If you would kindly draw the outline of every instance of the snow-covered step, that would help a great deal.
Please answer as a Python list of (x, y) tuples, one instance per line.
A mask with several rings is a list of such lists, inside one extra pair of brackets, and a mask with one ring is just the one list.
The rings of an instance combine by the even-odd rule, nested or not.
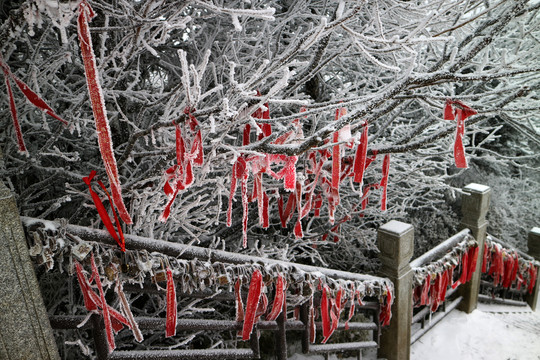
[(207, 350), (171, 350), (139, 351), (135, 350), (125, 351), (116, 351), (110, 354), (107, 359), (110, 360), (133, 360), (160, 359), (167, 360), (165, 359), (202, 360), (229, 359), (251, 359), (255, 358), (253, 351), (250, 349), (209, 349)]
[(310, 345), (309, 348), (309, 354), (316, 354), (335, 353), (339, 352), (348, 351), (360, 350), (370, 348), (377, 348), (378, 344), (374, 341), (361, 341), (363, 342), (340, 343), (332, 344)]

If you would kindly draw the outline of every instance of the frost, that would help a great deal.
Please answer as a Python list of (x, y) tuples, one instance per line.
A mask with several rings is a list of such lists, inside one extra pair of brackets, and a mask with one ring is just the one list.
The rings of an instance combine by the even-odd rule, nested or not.
[[(112, 143), (122, 197), (133, 224), (121, 226), (125, 233), (160, 239), (168, 246), (188, 246), (187, 254), (198, 241), (202, 247), (256, 255), (261, 259), (286, 259), (331, 269), (338, 266), (362, 273), (376, 268), (376, 225), (395, 219), (414, 224), (419, 247), (429, 246), (450, 235), (459, 220), (453, 193), (460, 193), (464, 178), (490, 179), (490, 187), (502, 198), (489, 209), (498, 220), (489, 226), (521, 243), (531, 227), (538, 226), (535, 205), (539, 202), (537, 174), (538, 150), (538, 36), (537, 2), (511, 1), (326, 1), (322, 4), (307, 1), (227, 2), (200, 0), (185, 2), (124, 0), (82, 1), (13, 1), (0, 32), (4, 62), (76, 130), (75, 134), (28, 103), (15, 85), (12, 92), (29, 157), (21, 156), (11, 121), (2, 134), (2, 178), (16, 197), (22, 214), (48, 219), (68, 216), (70, 222), (102, 229), (103, 225), (82, 178), (95, 169), (108, 190), (116, 181), (107, 179), (111, 164), (101, 158), (99, 141)], [(100, 91), (98, 113), (106, 112), (108, 125), (97, 131), (88, 89), (81, 85), (84, 63), (77, 48), (76, 7), (81, 4), (95, 5), (96, 16), (88, 27), (96, 57), (93, 61)], [(164, 191), (166, 170), (175, 164), (175, 125), (181, 129), (190, 162), (203, 152), (202, 167), (191, 167), (190, 185), (177, 193), (167, 223), (159, 221), (170, 195)], [(454, 101), (450, 113), (464, 109), (457, 100), (479, 112), (464, 121), (458, 149), (474, 170), (456, 169), (452, 152), (456, 137), (456, 122), (443, 120), (446, 99)], [(232, 167), (242, 157), (250, 171), (244, 187), (239, 179), (229, 212)], [(157, 254), (150, 260), (141, 253), (139, 261), (132, 264), (149, 276), (158, 269)], [(10, 111), (6, 85), (1, 88), (4, 116)], [(385, 155), (391, 154), (388, 180), (382, 181)], [(32, 252), (49, 267), (51, 259), (37, 247)], [(104, 190), (94, 187), (106, 209), (111, 209)], [(67, 346), (72, 357), (82, 357), (77, 346)], [(380, 210), (386, 182), (387, 212)], [(336, 109), (347, 108), (348, 114), (335, 120)], [(254, 116), (254, 112), (270, 109), (265, 119)], [(242, 135), (249, 124), (249, 145)], [(228, 346), (216, 337), (212, 345)], [(156, 303), (164, 305), (165, 289)], [(128, 280), (140, 284), (136, 274)], [(189, 338), (178, 335), (178, 344)], [(238, 261), (252, 261), (239, 255)], [(272, 299), (272, 287), (266, 293)]]
[(391, 220), (391, 221), (385, 224), (379, 228), (381, 231), (384, 231), (398, 235), (400, 235), (412, 229), (412, 226), (409, 224), (394, 220)]
[(473, 183), (471, 183), (464, 188), (464, 190), (470, 190), (474, 192), (484, 193), (490, 190), (490, 187), (485, 185)]

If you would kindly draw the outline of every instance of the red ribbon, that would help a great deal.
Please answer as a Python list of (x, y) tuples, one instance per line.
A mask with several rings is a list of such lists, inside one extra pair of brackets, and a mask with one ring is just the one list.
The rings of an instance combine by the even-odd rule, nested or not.
[(166, 271), (167, 281), (167, 293), (166, 297), (167, 301), (166, 312), (166, 337), (176, 336), (177, 314), (177, 302), (175, 285), (171, 269), (167, 267)]
[(106, 303), (104, 290), (103, 290), (99, 274), (95, 262), (93, 252), (91, 255), (91, 265), (93, 277), (96, 283), (100, 296), (100, 301), (102, 308), (104, 320), (107, 341), (108, 345), (109, 353), (113, 351), (116, 347), (114, 337), (112, 330), (111, 318), (110, 316), (109, 307)]
[(21, 153), (27, 153), (27, 150), (22, 133), (21, 127), (18, 119), (16, 107), (12, 90), (11, 85), (9, 79), (9, 74), (7, 70), (2, 66), (4, 74), (7, 92), (8, 93), (10, 110), (13, 122), (14, 130), (15, 130), (18, 148)]
[(272, 308), (270, 312), (266, 318), (267, 321), (274, 321), (279, 315), (282, 311), (285, 300), (285, 293), (286, 283), (283, 279), (282, 275), (278, 273), (278, 277), (276, 281), (276, 287), (274, 300)]
[(382, 178), (380, 184), (383, 190), (382, 194), (381, 203), (381, 209), (382, 211), (386, 211), (387, 207), (387, 189), (389, 172), (390, 164), (390, 154), (386, 154), (383, 161), (382, 174)]
[(253, 272), (249, 288), (248, 296), (246, 304), (245, 318), (242, 333), (242, 340), (249, 340), (252, 332), (256, 317), (256, 313), (261, 296), (263, 284), (262, 273), (257, 269)]
[(456, 120), (457, 122), (456, 133), (454, 147), (454, 155), (455, 163), (457, 168), (466, 168), (468, 167), (463, 144), (464, 128), (465, 128), (464, 121), (471, 116), (477, 114), (475, 110), (469, 107), (459, 100), (455, 100), (447, 99), (445, 104), (444, 113), (444, 120)]
[(108, 231), (113, 238), (118, 244), (123, 252), (125, 252), (125, 240), (124, 235), (111, 198), (104, 185), (99, 179), (98, 183), (106, 193), (110, 203), (118, 231), (118, 235), (111, 220), (99, 196), (93, 190), (91, 186), (91, 182), (96, 175), (96, 171), (92, 170), (89, 176), (82, 179), (87, 185), (93, 201), (95, 206), (102, 221)]
[[(332, 180), (331, 185), (333, 189), (338, 189), (340, 184), (341, 162), (341, 152), (340, 145), (338, 144), (332, 147)], [(347, 113), (346, 108), (336, 109), (335, 117), (335, 121), (337, 121), (343, 116)], [(335, 131), (333, 135), (333, 143), (339, 143), (339, 131)]]
[(86, 80), (93, 112), (98, 138), (98, 143), (100, 151), (110, 183), (113, 200), (123, 221), (127, 224), (132, 224), (132, 220), (123, 201), (117, 166), (112, 145), (112, 141), (109, 123), (106, 115), (106, 111), (103, 94), (99, 82), (95, 57), (92, 46), (92, 42), (88, 23), (95, 15), (89, 4), (84, 0), (79, 4), (78, 27), (78, 33), (80, 44), (81, 53), (85, 69)]
[(322, 292), (321, 303), (321, 315), (323, 335), (323, 344), (327, 341), (331, 334), (331, 327), (329, 317), (329, 304), (330, 300), (328, 298), (329, 294), (328, 293), (330, 290), (327, 285), (324, 285)]
[(17, 111), (11, 85), (9, 78), (12, 78), (23, 94), (29, 101), (31, 103), (39, 109), (62, 122), (65, 126), (69, 124), (57, 115), (43, 99), (28, 87), (29, 86), (13, 74), (8, 64), (4, 62), (0, 54), (0, 66), (3, 70), (9, 101), (10, 111), (12, 118), (17, 140), (19, 151), (26, 154), (27, 150), (24, 141), (20, 124), (18, 120)]
[(367, 122), (364, 126), (358, 147), (355, 155), (354, 164), (354, 182), (361, 183), (363, 182), (363, 177), (366, 166), (367, 151), (368, 135), (368, 127)]

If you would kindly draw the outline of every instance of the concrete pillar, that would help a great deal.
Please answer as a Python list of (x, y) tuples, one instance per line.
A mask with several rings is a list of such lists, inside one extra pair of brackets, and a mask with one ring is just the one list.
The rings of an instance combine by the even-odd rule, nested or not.
[(469, 228), (473, 237), (476, 239), (479, 245), (479, 260), (476, 265), (476, 269), (471, 279), (468, 283), (460, 285), (460, 295), (463, 296), (463, 300), (459, 305), (458, 309), (467, 313), (470, 313), (477, 308), (478, 296), (481, 277), (481, 264), (482, 266), (481, 255), (483, 252), (487, 228), (488, 223), (486, 219), (486, 215), (489, 208), (491, 193), (490, 187), (478, 184), (470, 184), (463, 188), (464, 193), (462, 196), (462, 218), (460, 228)]
[(412, 225), (393, 220), (379, 228), (377, 238), (382, 266), (380, 275), (388, 278), (394, 283), (395, 291), (395, 299), (391, 309), (392, 315), (390, 325), (382, 329), (378, 356), (390, 360), (410, 360), (411, 325), (412, 319), (412, 287), (413, 273), (409, 264), (414, 248), (414, 230)]
[[(528, 233), (528, 254), (536, 259), (534, 260), (540, 261), (540, 228), (535, 227)], [(540, 279), (537, 279), (536, 284), (533, 290), (532, 294), (527, 294), (526, 299), (527, 302), (533, 311), (535, 310), (538, 302)]]
[(13, 196), (7, 187), (0, 180), (0, 359), (15, 360), (60, 359), (37, 281), (32, 263), (29, 256), (25, 236), (21, 224), (17, 207)]

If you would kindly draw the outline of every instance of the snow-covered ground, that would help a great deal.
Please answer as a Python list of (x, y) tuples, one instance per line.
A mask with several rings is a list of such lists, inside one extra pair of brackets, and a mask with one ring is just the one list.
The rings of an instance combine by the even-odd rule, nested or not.
[[(540, 360), (540, 308), (535, 312), (531, 311), (529, 307), (525, 307), (479, 304), (478, 309), (469, 314), (455, 310), (411, 346), (411, 360)], [(324, 360), (323, 356), (308, 356), (296, 354), (290, 360)], [(373, 354), (365, 354), (363, 359), (374, 359)], [(333, 360), (339, 359), (336, 355), (331, 355), (328, 359)]]
[(467, 315), (463, 312), (457, 310), (452, 312), (411, 347), (411, 360), (426, 360), (430, 359), (449, 360), (540, 360), (540, 311), (532, 312), (529, 307), (522, 307), (479, 304), (478, 309)]

